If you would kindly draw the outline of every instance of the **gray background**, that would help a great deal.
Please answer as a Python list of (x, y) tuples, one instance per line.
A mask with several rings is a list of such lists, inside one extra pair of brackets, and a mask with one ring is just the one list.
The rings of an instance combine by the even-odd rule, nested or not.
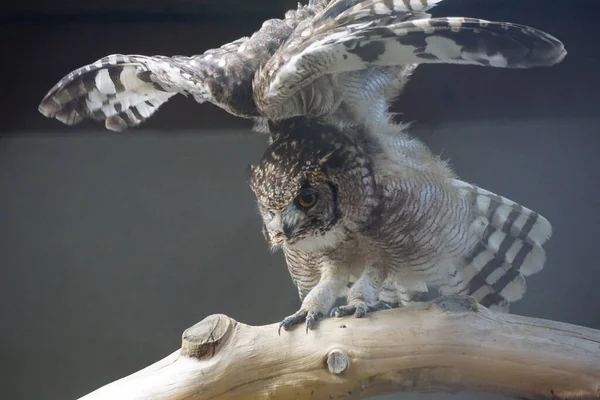
[[(143, 127), (123, 135), (108, 133), (92, 122), (71, 129), (37, 114), (37, 104), (46, 91), (68, 71), (110, 53), (191, 54), (250, 33), (266, 18), (281, 15), (291, 2), (265, 3), (236, 13), (235, 5), (218, 7), (211, 3), (172, 2), (177, 6), (165, 11), (158, 0), (140, 5), (105, 1), (103, 13), (66, 3), (51, 10), (27, 1), (0, 14), (0, 39), (12, 62), (2, 62), (3, 86), (0, 148), (0, 399), (72, 399), (156, 361), (179, 347), (181, 331), (210, 314), (222, 312), (246, 324), (270, 324), (295, 311), (300, 304), (280, 254), (270, 254), (260, 232), (260, 222), (247, 181), (247, 165), (259, 159), (267, 138), (249, 134), (247, 124), (210, 105), (198, 105), (188, 99), (174, 98)], [(508, 197), (545, 215), (553, 224), (555, 234), (547, 246), (548, 260), (544, 272), (529, 278), (527, 296), (513, 308), (514, 313), (600, 328), (600, 296), (595, 285), (600, 277), (596, 254), (600, 223), (596, 209), (600, 199), (599, 176), (598, 59), (593, 21), (595, 1), (558, 1), (550, 8), (545, 1), (488, 1), (447, 0), (435, 15), (460, 15), (514, 21), (547, 30), (565, 42), (570, 55), (555, 68), (516, 71), (471, 67), (421, 66), (396, 106), (406, 120), (417, 120), (413, 132), (448, 159), (462, 178)], [(395, 395), (387, 398), (461, 399), (485, 397), (461, 395)]]

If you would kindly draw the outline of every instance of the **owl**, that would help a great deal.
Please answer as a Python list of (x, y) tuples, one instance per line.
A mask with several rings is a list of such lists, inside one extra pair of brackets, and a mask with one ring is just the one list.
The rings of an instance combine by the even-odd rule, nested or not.
[[(70, 126), (88, 118), (103, 121), (108, 129), (121, 131), (144, 122), (167, 100), (178, 93), (219, 106), (235, 116), (254, 120), (256, 131), (269, 134), (269, 146), (260, 161), (250, 169), (250, 187), (256, 196), (265, 238), (273, 249), (281, 249), (303, 304), (297, 312), (281, 321), (280, 331), (305, 322), (307, 333), (321, 316), (363, 315), (396, 304), (407, 305), (433, 290), (443, 294), (470, 294), (485, 306), (507, 310), (509, 303), (519, 300), (525, 292), (525, 277), (542, 270), (545, 260), (543, 245), (551, 236), (551, 225), (544, 217), (508, 199), (458, 179), (444, 161), (432, 154), (425, 145), (408, 134), (408, 125), (395, 123), (388, 110), (419, 63), (459, 64), (503, 68), (530, 68), (556, 65), (567, 55), (562, 43), (549, 34), (527, 26), (462, 17), (432, 18), (428, 11), (442, 0), (312, 0), (278, 19), (267, 20), (257, 33), (196, 56), (111, 55), (73, 71), (57, 83), (40, 103), (39, 111)], [(337, 298), (346, 297), (344, 305), (333, 307)]]
[[(551, 237), (552, 229), (548, 220), (539, 214), (508, 199), (458, 179), (444, 161), (432, 154), (425, 145), (408, 134), (405, 126), (390, 123), (379, 127), (376, 135), (365, 127), (342, 130), (307, 117), (295, 117), (272, 125), (273, 140), (259, 163), (251, 167), (250, 185), (256, 195), (263, 222), (263, 234), (272, 247), (283, 251), (290, 274), (302, 300), (301, 309), (281, 322), (280, 331), (305, 321), (307, 333), (322, 316), (363, 316), (369, 312), (420, 301), (432, 293), (472, 295), (481, 305), (507, 312), (509, 303), (519, 300), (526, 291), (525, 277), (538, 272), (543, 268), (546, 257), (542, 245)], [(332, 308), (338, 297), (346, 297), (345, 305)]]

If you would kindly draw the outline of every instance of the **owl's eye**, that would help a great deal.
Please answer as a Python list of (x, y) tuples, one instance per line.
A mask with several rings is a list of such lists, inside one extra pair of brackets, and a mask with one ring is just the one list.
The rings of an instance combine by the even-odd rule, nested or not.
[(306, 209), (310, 208), (315, 205), (315, 204), (317, 200), (317, 194), (311, 191), (307, 191), (302, 193), (296, 198), (297, 204), (301, 207)]

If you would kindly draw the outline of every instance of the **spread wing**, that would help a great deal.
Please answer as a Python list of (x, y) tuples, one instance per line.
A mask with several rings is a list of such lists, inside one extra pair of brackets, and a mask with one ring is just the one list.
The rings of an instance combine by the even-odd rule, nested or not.
[(71, 72), (57, 83), (42, 100), (39, 109), (42, 114), (72, 126), (87, 118), (103, 121), (108, 129), (120, 131), (138, 125), (149, 118), (170, 98), (176, 94), (191, 96), (198, 102), (211, 102), (239, 117), (278, 120), (300, 115), (327, 116), (333, 124), (339, 121), (354, 121), (358, 123), (386, 118), (390, 99), (398, 94), (416, 65), (424, 63), (450, 63), (512, 68), (527, 68), (552, 65), (560, 62), (566, 53), (561, 42), (547, 33), (526, 26), (464, 18), (432, 18), (426, 12), (442, 0), (310, 0), (308, 5), (289, 11), (283, 19), (270, 19), (254, 34), (196, 56), (177, 56), (111, 55)]
[(237, 116), (248, 118), (260, 115), (252, 98), (252, 79), (258, 67), (266, 62), (300, 22), (311, 18), (326, 6), (324, 0), (312, 0), (308, 6), (302, 6), (288, 12), (284, 19), (272, 19), (265, 22), (260, 29), (250, 37), (246, 37), (196, 56), (154, 56), (113, 54), (73, 71), (60, 80), (46, 95), (39, 106), (39, 111), (48, 118), (55, 118), (68, 125), (74, 125), (88, 118), (103, 121), (108, 129), (119, 131), (138, 125), (157, 111), (159, 107), (176, 94), (191, 95), (198, 102), (211, 102)]
[[(529, 68), (554, 65), (562, 60), (566, 54), (565, 48), (559, 40), (544, 32), (527, 26), (504, 22), (496, 22), (462, 17), (444, 18), (431, 18), (421, 10), (409, 9), (402, 0), (386, 1), (372, 1), (357, 3), (353, 1), (337, 2), (329, 6), (323, 13), (338, 3), (348, 3), (353, 6), (333, 18), (334, 23), (326, 23), (321, 27), (299, 31), (300, 25), (255, 77), (254, 88), (255, 101), (264, 114), (275, 116), (286, 115), (298, 109), (298, 103), (304, 103), (315, 98), (313, 87), (335, 85), (336, 78), (352, 72), (394, 67), (413, 64), (436, 63), (459, 64), (506, 68)], [(369, 3), (369, 12), (362, 13), (357, 7)], [(396, 6), (384, 8), (391, 3)]]

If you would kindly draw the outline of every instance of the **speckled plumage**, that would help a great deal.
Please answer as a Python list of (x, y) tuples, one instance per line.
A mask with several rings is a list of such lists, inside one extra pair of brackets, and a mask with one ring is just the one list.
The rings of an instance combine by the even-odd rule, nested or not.
[(346, 295), (347, 304), (332, 310), (333, 315), (362, 314), (387, 307), (387, 303), (409, 304), (434, 287), (444, 294), (469, 293), (484, 305), (505, 309), (525, 293), (525, 277), (541, 270), (546, 257), (542, 246), (551, 235), (551, 226), (544, 217), (509, 200), (457, 179), (444, 162), (430, 153), (426, 146), (406, 133), (407, 126), (394, 124), (388, 111), (391, 100), (397, 97), (419, 63), (443, 63), (505, 68), (529, 68), (556, 65), (567, 55), (561, 41), (542, 31), (522, 25), (458, 17), (432, 18), (427, 12), (442, 0), (314, 0), (287, 13), (284, 19), (270, 19), (254, 34), (196, 56), (111, 55), (73, 71), (57, 83), (43, 99), (38, 110), (71, 126), (87, 118), (105, 121), (106, 128), (119, 131), (141, 124), (174, 94), (190, 95), (198, 102), (211, 102), (237, 116), (255, 120), (257, 131), (271, 134), (271, 143), (260, 162), (252, 168), (250, 183), (264, 221), (263, 234), (273, 248), (282, 248), (291, 275), (303, 302), (299, 311), (283, 320), (285, 329), (304, 321), (310, 329), (319, 317), (329, 313), (337, 297)]

